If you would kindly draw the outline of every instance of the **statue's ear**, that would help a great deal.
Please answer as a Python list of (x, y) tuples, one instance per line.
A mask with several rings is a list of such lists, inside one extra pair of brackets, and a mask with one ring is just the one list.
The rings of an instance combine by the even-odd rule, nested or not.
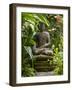
[(39, 21), (38, 28), (40, 31), (40, 23)]
[(35, 34), (33, 38), (34, 40), (35, 41), (36, 41), (37, 35)]

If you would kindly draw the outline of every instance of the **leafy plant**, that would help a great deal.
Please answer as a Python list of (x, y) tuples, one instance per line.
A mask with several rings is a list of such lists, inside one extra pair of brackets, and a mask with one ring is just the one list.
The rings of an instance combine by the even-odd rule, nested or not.
[(55, 47), (54, 52), (54, 56), (53, 60), (55, 65), (54, 73), (59, 75), (63, 74), (63, 52), (59, 52), (57, 47), (56, 49)]
[(27, 65), (22, 68), (22, 76), (28, 76), (26, 77), (35, 76), (35, 71), (33, 67), (32, 69), (28, 63)]
[(62, 74), (63, 72), (63, 56), (62, 58), (63, 54), (62, 56), (63, 50), (63, 15), (53, 14), (42, 14), (30, 13), (26, 13), (22, 12), (21, 17), (21, 22), (22, 20), (21, 25), (21, 29), (22, 29), (21, 33), (22, 47), (22, 76), (34, 76), (36, 71), (35, 70), (33, 66), (34, 61), (32, 51), (32, 46), (36, 43), (33, 38), (34, 35), (38, 32), (39, 32), (39, 26), (40, 22), (44, 23), (46, 25), (46, 29), (50, 34), (51, 41), (51, 45), (54, 50), (54, 54), (53, 63), (51, 60), (50, 64), (55, 65), (56, 65), (55, 69), (54, 70), (55, 74)]
[(26, 46), (24, 46), (22, 54), (22, 76), (27, 76), (27, 77), (31, 76), (35, 76), (35, 71), (33, 67), (33, 63), (32, 59), (33, 61), (32, 57), (33, 57), (31, 48)]

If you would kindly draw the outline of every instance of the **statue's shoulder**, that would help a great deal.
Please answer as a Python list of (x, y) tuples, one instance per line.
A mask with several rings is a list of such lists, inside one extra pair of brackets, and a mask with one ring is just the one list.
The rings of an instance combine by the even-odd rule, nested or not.
[(49, 32), (45, 31), (43, 33), (47, 35), (49, 35)]
[(39, 35), (39, 32), (38, 32), (34, 35), (34, 39), (38, 39)]
[(39, 34), (39, 32), (38, 32), (33, 36), (37, 37)]

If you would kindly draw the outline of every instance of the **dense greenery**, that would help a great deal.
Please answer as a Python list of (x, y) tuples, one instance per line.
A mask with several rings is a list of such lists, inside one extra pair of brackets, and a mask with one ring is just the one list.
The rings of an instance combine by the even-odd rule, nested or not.
[(33, 37), (36, 33), (37, 32), (39, 31), (39, 26), (40, 22), (44, 23), (46, 26), (46, 28), (50, 34), (51, 42), (51, 48), (53, 49), (54, 53), (52, 65), (53, 63), (55, 66), (54, 70), (55, 74), (62, 74), (63, 72), (63, 17), (62, 15), (48, 14), (39, 14), (25, 13), (20, 14), (22, 15), (21, 18), (22, 23), (21, 24), (22, 28), (21, 26), (22, 30), (21, 36), (22, 42), (22, 76), (35, 76), (35, 72), (36, 72), (34, 69), (33, 64), (34, 60), (33, 58), (32, 49), (31, 49), (34, 44), (36, 43), (33, 38)]

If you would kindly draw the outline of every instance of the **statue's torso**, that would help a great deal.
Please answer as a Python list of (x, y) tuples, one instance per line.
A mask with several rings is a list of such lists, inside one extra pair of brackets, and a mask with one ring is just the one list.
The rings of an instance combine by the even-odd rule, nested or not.
[(47, 43), (48, 43), (48, 32), (40, 32), (35, 35), (36, 43), (36, 47), (39, 47)]

